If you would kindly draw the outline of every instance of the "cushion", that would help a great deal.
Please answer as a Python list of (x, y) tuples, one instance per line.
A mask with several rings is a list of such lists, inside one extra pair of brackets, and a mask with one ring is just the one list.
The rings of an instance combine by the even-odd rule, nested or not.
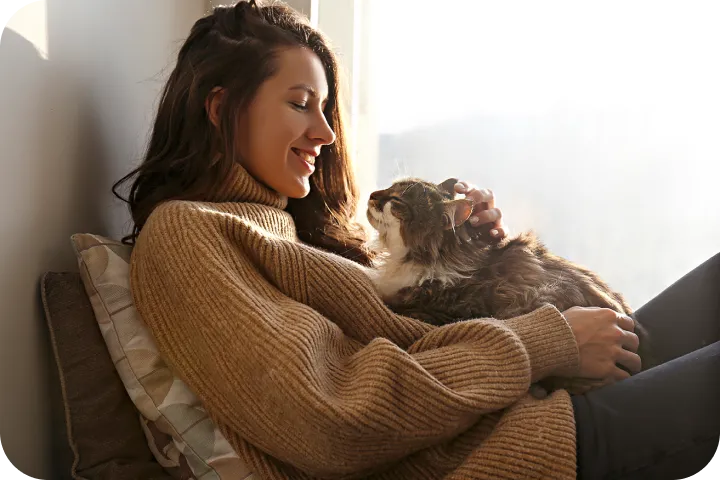
[[(143, 434), (137, 413), (114, 367), (97, 325), (90, 302), (84, 290), (79, 273), (46, 273), (41, 279), (40, 290), (57, 371), (65, 418), (64, 432), (67, 436), (65, 449), (69, 443), (71, 466), (62, 461), (53, 464), (59, 476), (64, 471), (75, 479), (96, 479), (118, 480), (130, 478), (165, 479), (171, 478), (154, 459)], [(57, 454), (56, 461), (61, 457)]]
[(155, 458), (177, 478), (227, 479), (240, 480), (255, 478), (248, 466), (241, 460), (211, 420), (200, 401), (180, 378), (173, 374), (161, 356), (150, 332), (140, 318), (134, 306), (129, 285), (129, 265), (132, 247), (100, 236), (88, 234), (76, 234), (71, 238), (78, 257), (82, 279), (111, 358), (132, 401), (143, 417), (141, 424)]

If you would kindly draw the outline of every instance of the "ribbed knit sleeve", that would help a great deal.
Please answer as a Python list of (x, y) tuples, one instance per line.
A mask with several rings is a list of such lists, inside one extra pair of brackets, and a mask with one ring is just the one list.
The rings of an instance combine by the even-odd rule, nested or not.
[[(278, 461), (280, 471), (268, 468), (265, 473), (292, 470), (291, 478), (356, 476), (382, 471), (422, 450), (447, 443), (477, 425), (485, 415), (511, 407), (526, 396), (531, 381), (577, 366), (577, 348), (570, 328), (555, 307), (547, 306), (525, 316), (503, 322), (490, 319), (467, 321), (438, 328), (391, 313), (375, 293), (369, 280), (347, 261), (298, 243), (283, 233), (283, 216), (268, 219), (259, 208), (247, 207), (246, 215), (174, 202), (158, 208), (145, 225), (134, 249), (131, 268), (131, 286), (136, 306), (169, 363), (199, 397), (223, 430)], [(546, 435), (563, 439), (558, 455), (574, 473), (573, 438), (570, 403), (556, 396), (532, 408), (539, 419), (561, 409), (564, 420), (544, 425)], [(531, 468), (552, 470), (556, 461), (546, 450), (548, 445), (521, 442)]]

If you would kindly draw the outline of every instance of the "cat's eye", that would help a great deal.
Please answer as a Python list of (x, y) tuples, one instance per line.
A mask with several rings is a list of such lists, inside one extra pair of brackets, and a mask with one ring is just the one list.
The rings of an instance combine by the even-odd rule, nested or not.
[(405, 209), (408, 207), (407, 206), (404, 201), (402, 201), (399, 197), (395, 196), (391, 196), (388, 200), (391, 204), (392, 205), (397, 208)]
[(397, 197), (394, 197), (389, 200), (391, 203), (391, 207), (394, 211), (402, 216), (404, 220), (408, 220), (413, 216), (413, 212), (411, 206), (406, 202), (401, 200)]

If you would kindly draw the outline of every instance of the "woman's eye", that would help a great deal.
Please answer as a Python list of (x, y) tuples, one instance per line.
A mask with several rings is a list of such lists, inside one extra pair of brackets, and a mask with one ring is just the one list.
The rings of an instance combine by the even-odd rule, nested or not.
[(307, 111), (308, 109), (307, 105), (301, 103), (291, 102), (290, 101), (291, 106), (297, 110), (302, 111)]

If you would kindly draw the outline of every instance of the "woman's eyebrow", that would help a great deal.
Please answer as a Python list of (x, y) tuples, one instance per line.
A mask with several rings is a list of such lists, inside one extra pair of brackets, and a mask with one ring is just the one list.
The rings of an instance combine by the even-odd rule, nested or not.
[(307, 92), (310, 96), (317, 98), (319, 97), (318, 93), (312, 86), (305, 84), (298, 84), (289, 88), (289, 90), (303, 90)]
[(306, 84), (298, 84), (289, 88), (289, 90), (304, 90), (308, 92), (311, 96), (316, 97), (318, 96), (316, 90), (312, 87)]

